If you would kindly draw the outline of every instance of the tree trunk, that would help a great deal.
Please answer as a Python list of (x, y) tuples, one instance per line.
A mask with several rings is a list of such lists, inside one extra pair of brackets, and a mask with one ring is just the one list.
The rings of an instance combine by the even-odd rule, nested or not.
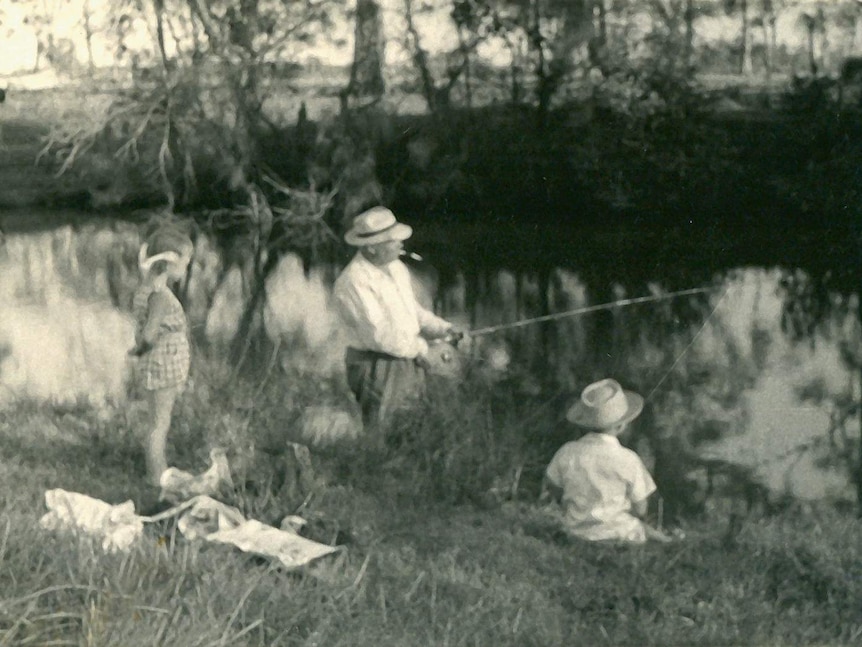
[[(559, 365), (554, 322), (550, 321), (541, 322), (539, 329), (541, 356), (537, 358), (537, 372), (544, 372), (546, 380), (551, 380), (556, 373), (556, 369)], [(539, 294), (539, 316), (546, 317), (551, 314), (550, 290), (551, 286), (551, 270), (550, 266), (544, 266), (538, 272), (537, 279)]]
[(192, 46), (192, 50), (191, 61), (193, 65), (199, 64), (201, 62), (203, 54), (202, 49), (202, 40), (200, 32), (200, 26), (194, 9), (191, 5), (187, 6), (188, 12), (188, 17), (191, 34)]
[(776, 17), (774, 13), (770, 13), (764, 22), (765, 64), (766, 79), (768, 84), (771, 82), (772, 74), (774, 70), (777, 37), (776, 32)]
[(357, 0), (355, 32), (354, 57), (351, 67), (350, 78), (346, 92), (349, 97), (379, 99), (384, 94), (385, 86), (382, 71), (383, 45), (381, 14), (379, 6), (376, 0)]
[(550, 100), (555, 90), (553, 81), (549, 73), (544, 48), (544, 38), (541, 31), (541, 21), (540, 0), (532, 0), (532, 24), (530, 30), (529, 42), (536, 55), (536, 60), (534, 72), (537, 80), (537, 112), (539, 131), (540, 135), (544, 132), (550, 106)]
[(468, 264), (465, 268), (465, 304), (469, 319), (470, 328), (476, 328), (478, 321), (479, 278), (480, 268), (474, 264)]
[(512, 58), (510, 66), (510, 101), (512, 105), (518, 105), (521, 101), (523, 93), (521, 81), (518, 53), (516, 44), (510, 44), (509, 47)]
[(459, 28), (458, 32), (460, 49), (464, 58), (464, 68), (463, 66), (465, 102), (468, 109), (472, 109), (473, 94), (472, 91), (472, 73), (470, 61), (470, 49), (467, 45), (467, 41), (464, 35), (464, 30)]
[(686, 75), (689, 74), (693, 64), (693, 59), (694, 49), (693, 45), (694, 39), (694, 13), (693, 0), (686, 0), (684, 11), (685, 35), (685, 51), (684, 49)]
[[(857, 497), (857, 515), (862, 519), (862, 405), (857, 410), (857, 414), (860, 422), (858, 454), (854, 474)], [(857, 267), (858, 271), (857, 279), (862, 285), (862, 230), (856, 232), (858, 255)], [(862, 323), (862, 298), (857, 303), (857, 313), (860, 323)], [(862, 386), (862, 365), (858, 369), (860, 372), (860, 386)]]
[(814, 45), (814, 26), (812, 23), (808, 28), (808, 43), (809, 65), (810, 72), (812, 76), (817, 76), (817, 68)]
[(230, 355), (232, 364), (237, 372), (241, 368), (247, 357), (256, 333), (258, 333), (264, 306), (266, 302), (266, 283), (269, 276), (277, 266), (281, 257), (272, 252), (264, 263), (255, 262), (253, 284), (250, 298), (240, 319), (235, 337), (232, 341)]
[(591, 39), (588, 47), (589, 59), (591, 64), (598, 67), (603, 70), (606, 57), (608, 35), (607, 26), (607, 11), (604, 0), (596, 0), (596, 4), (592, 6), (595, 10), (592, 17), (593, 23), (593, 29), (595, 36)]
[(820, 38), (819, 59), (819, 66), (821, 70), (828, 70), (830, 61), (829, 59), (830, 55), (829, 34), (827, 27), (826, 20), (821, 9), (818, 13), (818, 30)]
[[(862, 519), (862, 408), (860, 408), (858, 414), (860, 422), (859, 442), (858, 457), (857, 455), (855, 474), (854, 473), (857, 496), (857, 514)], [(859, 309), (859, 313), (860, 321), (862, 321), (862, 302), (860, 302)], [(860, 378), (862, 378), (862, 367), (860, 367)]]
[(435, 113), (439, 106), (441, 96), (435, 83), (428, 62), (428, 55), (421, 44), (418, 31), (413, 20), (413, 0), (404, 0), (405, 16), (407, 23), (407, 30), (412, 50), (410, 54), (420, 76), (422, 91), (430, 112)]
[(164, 0), (153, 0), (153, 6), (156, 19), (156, 33), (159, 52), (163, 69), (167, 69), (167, 56), (165, 44), (164, 27), (164, 13), (165, 9)]
[[(593, 313), (590, 317), (592, 326), (590, 340), (593, 345), (593, 354), (591, 358), (592, 365), (602, 374), (611, 374), (613, 370), (613, 365), (617, 360), (615, 356), (614, 341), (615, 318), (611, 310), (607, 309)], [(590, 304), (611, 303), (614, 299), (613, 288), (608, 281), (600, 277), (594, 277), (590, 284)]]
[(92, 42), (93, 33), (91, 21), (91, 12), (89, 0), (86, 0), (83, 6), (83, 25), (85, 33), (85, 40), (88, 57), (88, 66), (91, 71), (95, 68), (95, 64), (93, 55)]
[(604, 0), (598, 0), (596, 6), (598, 10), (598, 20), (597, 29), (599, 36), (599, 41), (603, 47), (607, 45), (608, 40), (607, 19), (607, 10)]
[(748, 6), (748, 0), (742, 0), (740, 4), (741, 20), (742, 18), (741, 42), (740, 73), (747, 76), (751, 74), (753, 70), (750, 41), (750, 30)]

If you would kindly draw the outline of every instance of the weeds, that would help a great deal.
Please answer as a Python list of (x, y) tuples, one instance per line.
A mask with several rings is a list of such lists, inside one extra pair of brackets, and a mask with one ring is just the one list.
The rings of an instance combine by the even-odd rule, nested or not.
[[(248, 516), (273, 524), (300, 507), (312, 539), (345, 545), (346, 552), (292, 573), (225, 547), (184, 541), (170, 522), (147, 527), (144, 538), (128, 555), (106, 555), (88, 539), (49, 534), (38, 528), (44, 490), (58, 486), (114, 502), (141, 499), (145, 490), (139, 440), (140, 414), (131, 409), (98, 412), (83, 404), (54, 408), (25, 403), (0, 414), (0, 644), (29, 645), (399, 645), (674, 645), (857, 644), (862, 633), (861, 522), (828, 509), (805, 512), (791, 506), (759, 518), (740, 516), (730, 529), (726, 519), (714, 517), (688, 522), (688, 540), (672, 544), (623, 547), (585, 543), (566, 537), (535, 503), (542, 467), (570, 432), (557, 423), (566, 403), (560, 397), (526, 396), (511, 382), (490, 384), (477, 375), (460, 382), (433, 382), (417, 410), (397, 416), (384, 447), (371, 448), (364, 438), (311, 448), (314, 482), (289, 489), (288, 442), (303, 442), (302, 415), (310, 403), (343, 404), (343, 385), (281, 366), (267, 376), (236, 375), (203, 358), (176, 411), (169, 444), (176, 465), (200, 472), (213, 445), (227, 448), (237, 487), (229, 502)], [(728, 368), (696, 376), (711, 401), (735, 406)], [(683, 397), (674, 410), (709, 406)], [(695, 364), (681, 367), (685, 378), (695, 378)], [(680, 425), (667, 408), (663, 424)]]

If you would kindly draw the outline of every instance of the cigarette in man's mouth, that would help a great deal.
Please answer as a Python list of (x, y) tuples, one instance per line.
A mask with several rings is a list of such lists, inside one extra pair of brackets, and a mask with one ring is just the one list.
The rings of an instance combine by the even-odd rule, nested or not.
[(402, 251), (400, 255), (402, 256), (406, 256), (414, 260), (418, 261), (422, 261), (424, 260), (422, 256), (414, 252), (408, 252), (406, 250)]

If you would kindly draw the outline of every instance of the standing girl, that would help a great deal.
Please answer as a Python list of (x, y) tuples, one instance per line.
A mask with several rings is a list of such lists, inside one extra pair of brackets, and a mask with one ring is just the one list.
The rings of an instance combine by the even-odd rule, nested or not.
[(136, 346), (129, 353), (139, 358), (138, 367), (141, 386), (146, 390), (149, 418), (146, 452), (148, 480), (158, 486), (160, 475), (167, 468), (166, 443), (175, 401), (187, 381), (190, 362), (190, 350), (186, 315), (181, 304), (168, 285), (185, 277), (193, 252), (193, 244), (186, 234), (171, 227), (163, 226), (152, 233), (140, 249), (139, 262), (142, 280), (133, 300), (133, 310), (136, 321)]

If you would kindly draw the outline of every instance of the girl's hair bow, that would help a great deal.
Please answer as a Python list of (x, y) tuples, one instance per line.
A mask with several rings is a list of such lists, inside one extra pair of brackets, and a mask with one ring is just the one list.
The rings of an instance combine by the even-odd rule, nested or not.
[(162, 260), (174, 263), (180, 261), (180, 256), (177, 252), (171, 251), (167, 251), (156, 254), (152, 256), (148, 256), (148, 244), (144, 243), (139, 250), (138, 261), (139, 266), (142, 272), (147, 273), (154, 263)]

